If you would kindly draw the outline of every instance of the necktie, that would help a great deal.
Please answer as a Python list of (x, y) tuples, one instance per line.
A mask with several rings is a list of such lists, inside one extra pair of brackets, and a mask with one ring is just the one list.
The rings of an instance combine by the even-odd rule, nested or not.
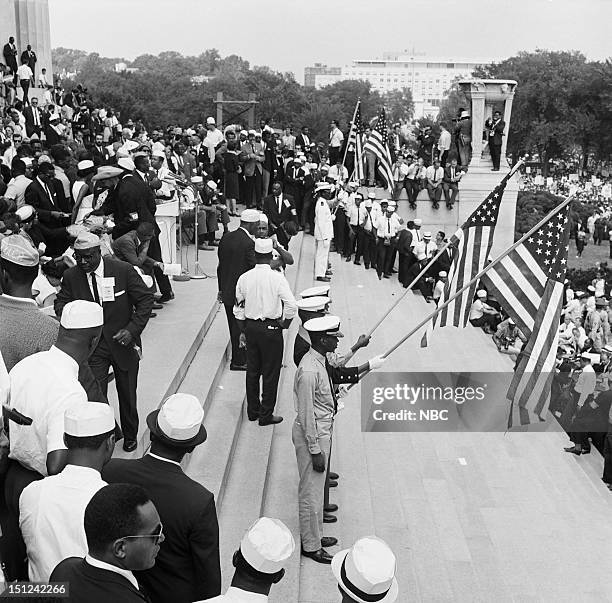
[(390, 218), (387, 218), (388, 226), (388, 236), (392, 236), (391, 235)]
[(98, 289), (97, 284), (96, 276), (94, 272), (91, 272), (91, 279), (93, 292), (94, 300), (97, 304), (101, 305)]
[(34, 107), (33, 112), (34, 124), (35, 126), (39, 126), (40, 124), (39, 120), (38, 109)]
[(55, 205), (53, 197), (49, 188), (45, 183), (45, 190), (52, 205)]
[(282, 198), (280, 195), (278, 198), (278, 212), (280, 215), (282, 208)]

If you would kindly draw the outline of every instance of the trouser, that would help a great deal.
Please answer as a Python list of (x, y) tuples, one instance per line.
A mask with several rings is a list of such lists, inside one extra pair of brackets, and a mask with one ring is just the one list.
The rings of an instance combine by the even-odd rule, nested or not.
[(340, 159), (340, 147), (332, 147), (330, 146), (328, 150), (329, 158), (329, 164), (333, 166), (337, 164), (339, 157)]
[(406, 287), (411, 282), (408, 278), (408, 272), (412, 264), (411, 258), (415, 257), (411, 254), (406, 254), (399, 252), (399, 258), (398, 279), (400, 283)]
[(376, 177), (376, 169), (375, 171), (376, 163), (376, 157), (373, 153), (369, 152), (365, 152), (366, 164), (366, 175), (367, 181), (369, 185), (374, 185)]
[(326, 273), (328, 265), (329, 252), (331, 240), (329, 239), (322, 240), (316, 239), (315, 258), (315, 267), (314, 265), (315, 278), (324, 277)]
[(18, 462), (14, 460), (9, 460), (8, 469), (4, 481), (5, 508), (2, 513), (2, 561), (5, 566), (6, 577), (10, 580), (28, 580), (27, 554), (25, 545), (19, 527), (19, 499), (24, 489), (31, 483), (44, 478), (40, 474), (24, 467)]
[(430, 200), (436, 205), (440, 200), (442, 195), (442, 186), (433, 186), (428, 183), (427, 188)]
[(224, 303), (230, 336), (232, 352), (231, 365), (244, 365), (246, 362), (246, 353), (244, 348), (240, 348), (239, 343), (240, 330), (233, 312), (233, 304)]
[(484, 313), (480, 318), (474, 319), (470, 319), (471, 324), (476, 327), (483, 327), (487, 326), (492, 329), (496, 329), (498, 320), (496, 316), (492, 314), (488, 314)]
[(259, 207), (261, 199), (261, 189), (262, 185), (261, 183), (262, 175), (256, 168), (254, 175), (245, 177), (245, 203), (248, 208)]
[[(292, 431), (292, 438), (295, 449), (299, 475), (298, 498), (299, 517), (301, 544), (304, 551), (313, 552), (320, 549), (323, 529), (323, 522), (324, 492), (326, 477), (326, 472), (317, 472), (313, 470), (312, 459), (302, 427), (295, 422)], [(321, 450), (327, 459), (329, 455), (331, 440), (330, 436), (318, 438), (318, 443)]]
[(358, 227), (357, 236), (357, 245), (355, 257), (355, 262), (358, 262), (362, 256), (366, 267), (376, 264), (376, 242), (371, 232), (366, 232), (362, 227)]
[(460, 139), (458, 143), (458, 151), (460, 159), (460, 165), (463, 167), (468, 167), (471, 159), (472, 150), (471, 143), (471, 138), (462, 136), (463, 140)]
[(21, 79), (20, 82), (21, 87), (23, 91), (23, 97), (22, 101), (24, 105), (28, 105), (30, 104), (28, 96), (28, 94), (30, 86), (30, 80), (28, 79)]
[[(246, 319), (245, 329), (247, 350), (246, 392), (247, 396), (247, 414), (250, 419), (266, 419), (272, 416), (275, 407), (279, 380), (282, 362), (284, 345), (282, 331), (276, 320), (254, 320)], [(260, 399), (260, 378), (262, 382)]]
[(345, 246), (345, 241), (347, 236), (348, 224), (346, 214), (344, 209), (338, 208), (336, 212), (334, 223), (334, 240), (337, 253), (343, 254)]
[[(164, 274), (162, 269), (158, 267), (155, 267), (153, 272), (160, 292), (163, 295), (170, 295), (172, 292), (171, 284), (168, 276)], [(155, 235), (150, 241), (147, 253), (148, 257), (158, 262), (163, 262), (159, 239), (159, 235)]]
[(350, 258), (355, 251), (358, 233), (358, 226), (352, 226), (348, 225), (347, 235), (345, 239), (344, 251), (344, 255)]
[(262, 192), (263, 196), (267, 196), (268, 194), (270, 182), (270, 171), (264, 168), (262, 174)]
[(409, 190), (408, 179), (399, 181), (394, 181), (394, 189), (392, 195), (392, 199), (397, 202), (400, 198), (402, 189), (405, 188), (409, 197)]
[(392, 247), (390, 244), (386, 245), (383, 237), (379, 237), (377, 244), (377, 263), (376, 268), (379, 279), (384, 274), (389, 274), (391, 270)]
[(612, 423), (609, 427), (609, 430), (605, 438), (604, 445), (604, 453), (603, 451), (604, 463), (603, 474), (602, 478), (604, 482), (608, 484), (612, 484)]
[(407, 191), (409, 203), (412, 205), (416, 204), (417, 198), (420, 191), (420, 182), (416, 179), (408, 179), (408, 177), (405, 181), (405, 186)]
[[(455, 203), (458, 192), (458, 183), (443, 183), (443, 187), (445, 198), (446, 203), (449, 205)], [(449, 191), (453, 192), (449, 194)]]
[(121, 427), (126, 441), (136, 441), (138, 433), (137, 388), (139, 361), (135, 351), (128, 367), (118, 365), (103, 334), (97, 347), (89, 359), (89, 364), (94, 375), (98, 381), (103, 394), (107, 397), (109, 369), (112, 365), (118, 397)]
[(494, 169), (498, 170), (500, 167), (501, 145), (497, 145), (489, 144), (489, 148), (492, 161)]
[(444, 150), (439, 156), (441, 167), (445, 167), (449, 152), (448, 150)]
[(324, 488), (324, 498), (323, 502), (324, 508), (328, 506), (329, 502), (329, 494), (330, 486), (329, 484), (330, 480), (331, 454), (333, 442), (333, 438), (330, 438), (329, 452), (326, 459), (325, 483)]

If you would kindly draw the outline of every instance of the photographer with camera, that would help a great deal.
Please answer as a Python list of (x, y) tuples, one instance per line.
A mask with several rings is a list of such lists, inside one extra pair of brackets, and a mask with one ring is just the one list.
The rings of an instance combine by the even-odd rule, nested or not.
[(525, 337), (516, 326), (515, 322), (511, 317), (499, 324), (497, 330), (493, 336), (493, 340), (497, 347), (500, 353), (509, 355), (515, 363), (520, 352), (522, 344), (526, 341)]

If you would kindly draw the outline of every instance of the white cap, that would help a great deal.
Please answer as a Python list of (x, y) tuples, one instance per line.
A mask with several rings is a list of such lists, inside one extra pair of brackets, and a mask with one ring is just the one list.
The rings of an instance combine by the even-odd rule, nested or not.
[(250, 133), (246, 130), (240, 130), (240, 135), (248, 136), (248, 133)]
[(331, 288), (330, 285), (320, 285), (322, 286), (317, 286), (309, 288), (304, 290), (299, 294), (302, 299), (310, 297), (320, 296), (324, 296), (329, 297), (329, 293)]
[(375, 200), (376, 198), (376, 194), (372, 192), (369, 192), (368, 194), (368, 198), (372, 200)]
[(205, 184), (213, 191), (217, 190), (218, 186), (217, 185), (214, 181), (210, 180)]
[(79, 171), (83, 171), (89, 169), (94, 168), (94, 164), (93, 161), (89, 160), (82, 160), (77, 163), (77, 168)]
[(255, 223), (260, 221), (260, 211), (253, 209), (246, 209), (240, 214), (240, 218), (241, 222), (250, 223)]
[(71, 436), (80, 437), (90, 437), (105, 434), (114, 431), (115, 425), (115, 418), (114, 413), (110, 405), (104, 403), (94, 402), (86, 402), (74, 406), (65, 411), (64, 416), (64, 433)]
[(33, 159), (29, 157), (22, 157), (21, 159), (25, 165), (27, 167), (31, 167), (33, 164)]
[(312, 312), (325, 310), (327, 305), (331, 302), (330, 298), (325, 296), (313, 296), (297, 300), (297, 305), (298, 309)]
[(254, 130), (252, 129), (248, 131), (248, 135), (250, 136), (251, 135), (256, 136), (257, 134), (258, 133)]
[(97, 303), (83, 300), (76, 300), (66, 304), (63, 309), (60, 322), (61, 326), (67, 329), (82, 329), (102, 326), (104, 321), (103, 311), (102, 306)]
[(422, 236), (425, 238), (431, 238), (432, 235), (430, 231), (424, 231)]
[(341, 337), (345, 336), (340, 331), (340, 318), (333, 315), (327, 315), (327, 316), (316, 318), (309, 320), (304, 323), (304, 328), (311, 333), (323, 333), (333, 335), (337, 337)]
[(332, 559), (332, 572), (342, 591), (349, 595), (350, 599), (360, 603), (366, 603), (373, 601), (380, 603), (392, 603), (396, 601), (398, 596), (398, 585), (395, 577), (396, 567), (396, 557), (387, 544), (376, 536), (369, 536), (360, 539), (349, 549), (338, 552)]
[(440, 271), (438, 275), (440, 277), (447, 277), (448, 275), (446, 271)]
[(15, 211), (15, 215), (22, 221), (25, 221), (32, 217), (35, 211), (34, 207), (30, 205), (23, 205)]
[(397, 203), (393, 200), (389, 200), (391, 201), (388, 201), (388, 208), (395, 208), (397, 207)]
[(151, 156), (160, 158), (165, 159), (165, 152), (159, 149), (155, 149), (154, 151), (153, 149)]
[(260, 213), (259, 218), (259, 222), (263, 222), (267, 224), (269, 223), (269, 221), (267, 215), (264, 213)]
[(211, 116), (209, 117), (207, 117), (206, 122), (207, 125), (215, 125), (216, 123), (215, 119)]
[(204, 412), (202, 405), (197, 397), (193, 395), (185, 393), (177, 393), (168, 397), (163, 403), (157, 414), (156, 420), (156, 424), (163, 435), (172, 440), (178, 442), (193, 440), (201, 431)]
[(0, 243), (0, 257), (16, 265), (27, 267), (39, 266), (39, 253), (32, 245), (28, 239), (21, 235), (17, 234), (13, 234), (2, 239)]
[(508, 319), (508, 324), (510, 325), (514, 325), (516, 324), (514, 320), (510, 317)]
[(198, 175), (194, 176), (191, 179), (192, 184), (200, 184), (204, 181), (202, 176), (196, 176)]
[(86, 231), (82, 231), (77, 237), (73, 247), (76, 250), (84, 250), (93, 248), (100, 247), (101, 242), (99, 237), (93, 233)]
[(483, 289), (479, 290), (478, 290), (476, 294), (478, 298), (483, 298), (487, 297), (487, 293), (486, 290), (481, 290)]
[(285, 563), (291, 556), (295, 549), (295, 542), (292, 533), (283, 522), (273, 518), (261, 517), (251, 526), (241, 541), (240, 552), (247, 563), (257, 571), (267, 574), (274, 574), (283, 569)]
[(373, 205), (372, 201), (371, 199), (367, 199), (364, 203), (364, 205), (367, 209), (369, 207), (370, 209)]
[(273, 243), (271, 239), (267, 238), (261, 239), (255, 239), (255, 253), (262, 254), (271, 254), (273, 250)]
[(421, 226), (422, 224), (422, 220), (418, 218), (413, 220), (413, 224), (416, 226)]
[(129, 158), (127, 157), (122, 157), (118, 160), (117, 165), (121, 168), (128, 171), (134, 171), (135, 169), (135, 165), (133, 161)]

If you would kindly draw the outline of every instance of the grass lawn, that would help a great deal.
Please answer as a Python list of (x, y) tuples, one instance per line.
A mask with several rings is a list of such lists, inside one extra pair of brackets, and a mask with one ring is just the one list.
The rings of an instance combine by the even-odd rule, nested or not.
[(594, 245), (591, 239), (584, 250), (581, 258), (576, 258), (576, 247), (574, 239), (570, 240), (570, 248), (568, 254), (568, 268), (586, 269), (594, 267), (596, 262), (607, 262), (612, 267), (612, 259), (610, 259), (610, 246), (609, 241), (604, 241), (599, 245)]

